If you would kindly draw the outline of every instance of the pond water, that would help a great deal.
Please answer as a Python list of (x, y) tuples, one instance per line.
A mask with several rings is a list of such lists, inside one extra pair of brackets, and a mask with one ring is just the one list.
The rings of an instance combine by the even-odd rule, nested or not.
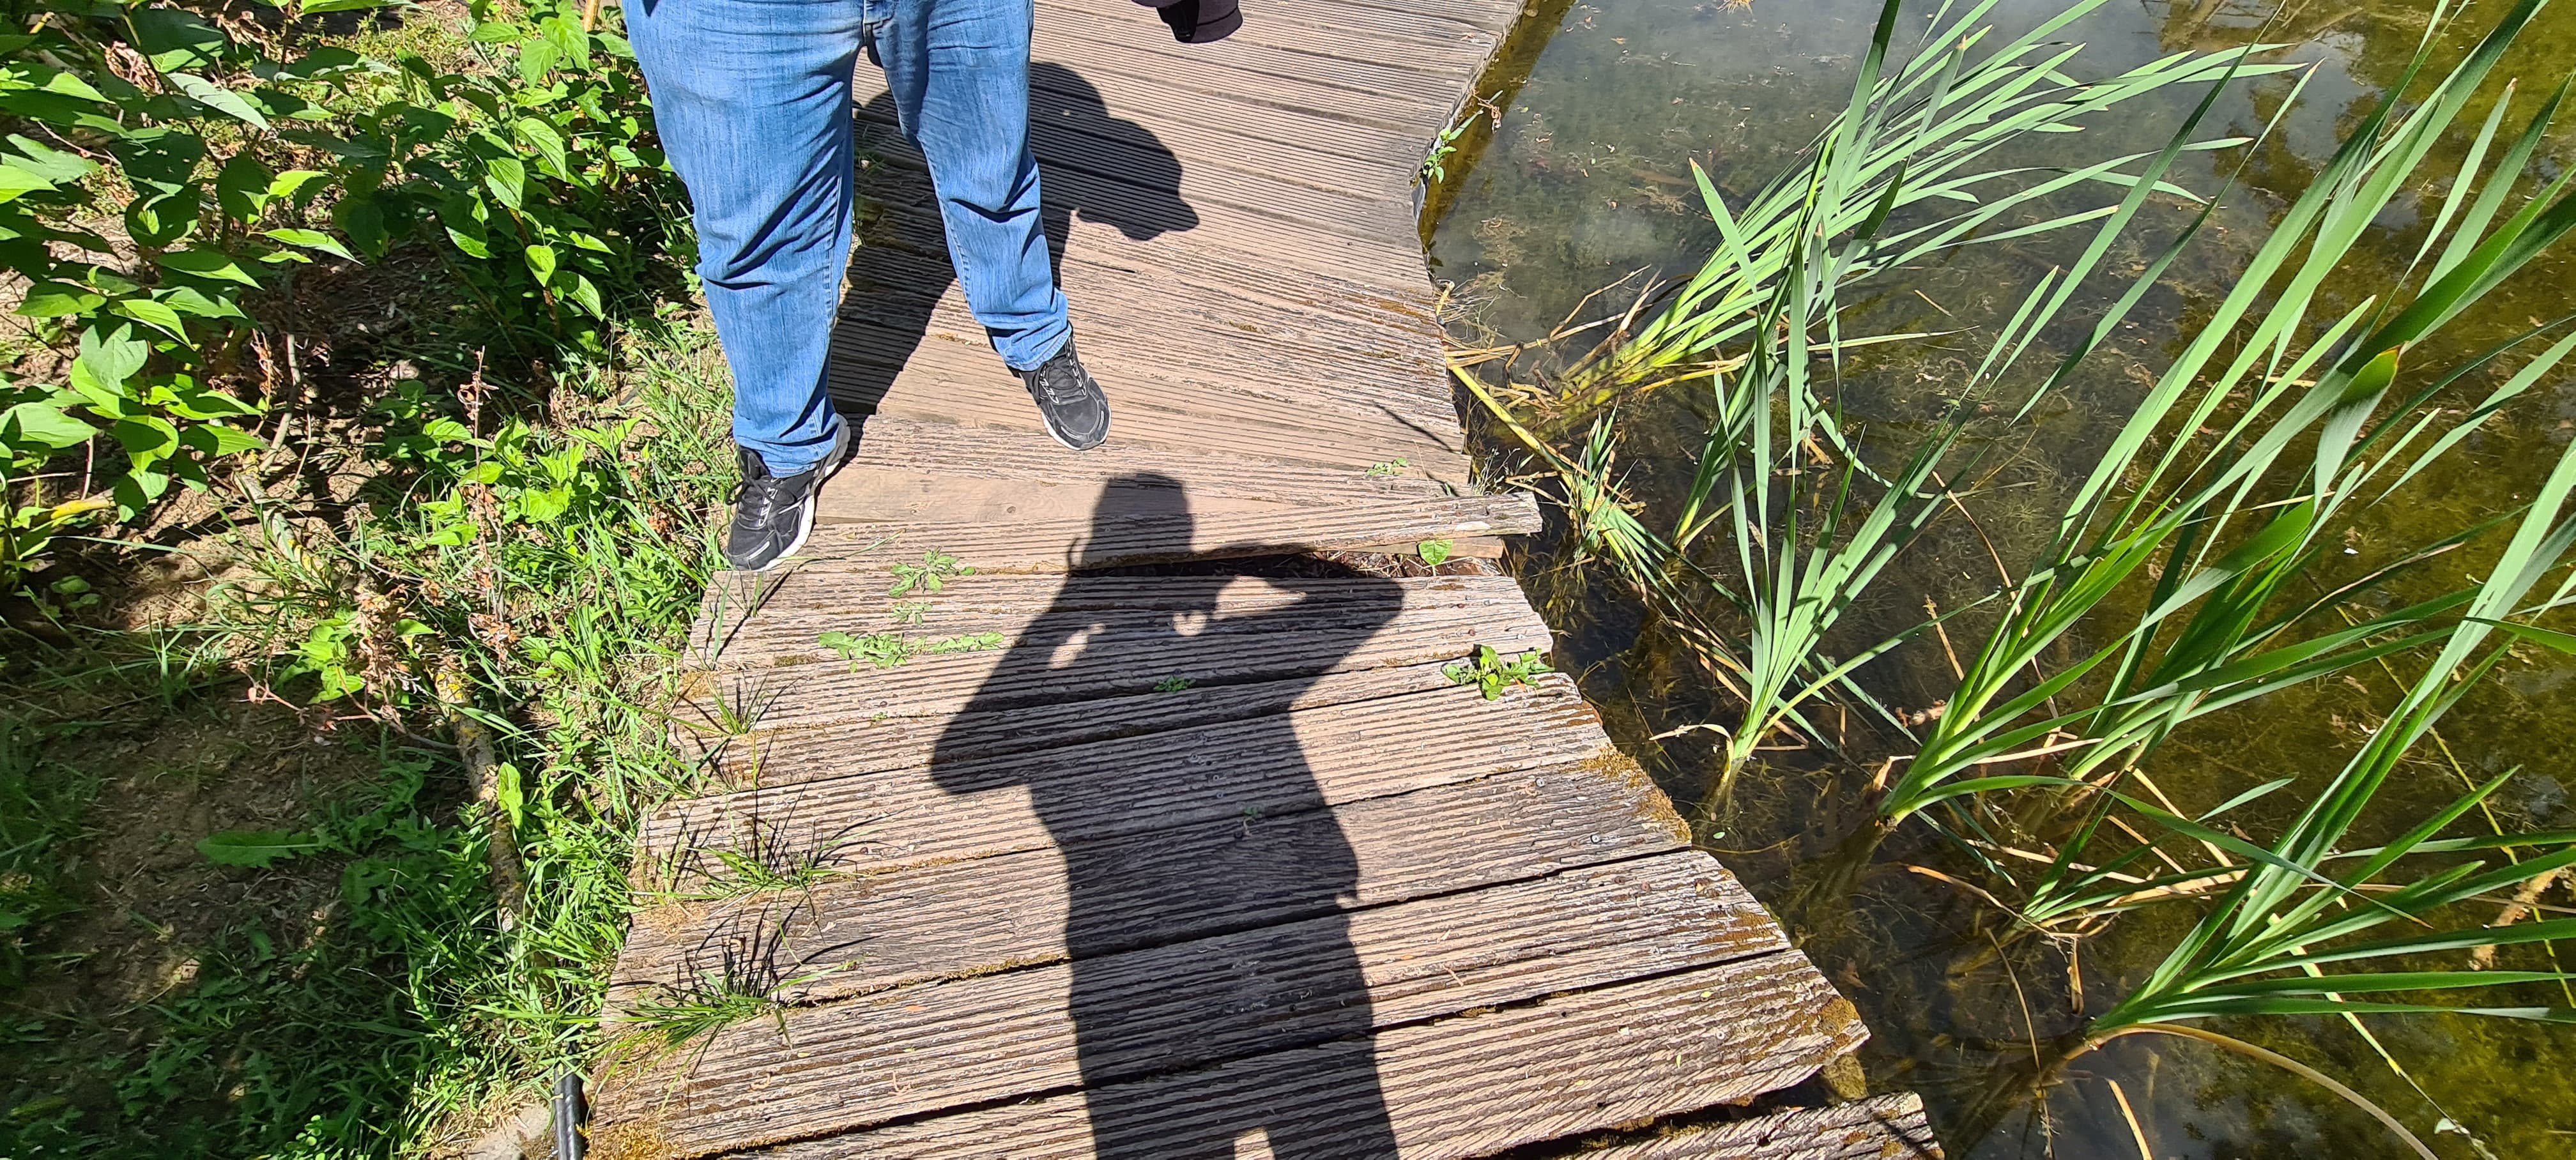
[[(1739, 199), (1783, 169), (1844, 101), (1878, 9), (1875, 0), (1541, 0), (1489, 88), (1496, 117), (1464, 137), (1425, 213), (1434, 277), (1454, 286), (1457, 341), (1476, 346), (1544, 337), (1594, 290), (1639, 270), (1687, 273), (1717, 240), (1688, 177), (1693, 159)], [(2137, 913), (2068, 953), (2015, 932), (2003, 913), (1925, 871), (1991, 882), (1965, 854), (1909, 823), (1852, 897), (1822, 913), (1785, 913), (1807, 951), (1864, 1013), (1876, 1037), (1863, 1057), (1873, 1088), (1921, 1091), (1953, 1157), (2271, 1157), (2404, 1155), (2397, 1139), (2323, 1090), (2257, 1063), (2181, 1040), (2134, 1036), (2079, 1060), (2043, 1098), (1975, 1115), (2043, 1042), (2077, 1028), (2161, 958), (2189, 917), (2181, 908)], [(1862, 643), (1995, 590), (1998, 558), (2018, 569), (2115, 422), (2229, 285), (2268, 223), (2332, 151), (2342, 132), (2401, 72), (2434, 11), (2434, 0), (2294, 0), (2265, 37), (2317, 71), (2280, 131), (2244, 171), (2248, 189), (2083, 376), (2024, 426), (1987, 435), (1995, 474), (1969, 505), (1978, 525), (1937, 524), (1843, 635)], [(2371, 1042), (2339, 1019), (2244, 1020), (2218, 1027), (2316, 1065), (2394, 1111), (2445, 1156), (2576, 1157), (2576, 1028), (2449, 1016), (2370, 1016)], [(1608, 573), (1576, 566), (1562, 534), (1516, 559), (1518, 573), (1557, 629), (1559, 665), (1576, 674), (1618, 738), (1680, 802), (1698, 801), (1716, 766), (1705, 735), (1672, 731), (1728, 717), (1729, 703), (1694, 657)], [(2483, 778), (2520, 766), (2493, 809), (2505, 828), (2576, 828), (2576, 667), (2536, 656), (2514, 659), (2458, 709), (2373, 809), (2374, 833), (2414, 820)], [(2337, 770), (2396, 696), (2399, 668), (2366, 670), (2217, 715), (2174, 738), (2147, 768), (2164, 791), (2202, 809), (2276, 776), (2297, 778), (2279, 810), (2246, 815), (2258, 836)], [(2396, 500), (2358, 513), (2343, 540), (2353, 570), (2515, 506), (2576, 433), (2576, 377), (2562, 372)], [(1780, 753), (1750, 771), (1711, 846), (1774, 908), (1787, 910), (1804, 875), (1859, 819), (1875, 755), (1903, 751), (1865, 737), (1845, 741), (1861, 762)], [(1874, 283), (1869, 328), (1990, 329), (2080, 236), (1969, 251)], [(2242, 0), (2116, 0), (2070, 33), (2090, 46), (2076, 71), (2096, 76), (2172, 52), (2246, 44), (2272, 8)], [(2576, 307), (2576, 246), (2561, 246), (2432, 345), (2426, 367)], [(1984, 349), (1973, 333), (1869, 358), (1843, 396), (1861, 418), (1909, 416)], [(1651, 504), (1686, 484), (1702, 421), (1681, 399), (1652, 396), (1629, 407), (1621, 461), (1636, 497)], [(2437, 182), (2393, 213), (2319, 309), (2330, 318), (2395, 277), (2415, 251)], [(2499, 71), (2522, 80), (2521, 110), (2576, 69), (2576, 4), (2545, 11)], [(1925, 639), (1870, 667), (1863, 680), (1885, 704), (1920, 709), (1946, 694), (1952, 677), (1941, 647)], [(2090, 159), (2159, 145), (2193, 93), (2107, 121), (2065, 148)], [(2288, 84), (2267, 79), (2222, 100), (2216, 119), (2231, 132), (2252, 133), (2279, 107)], [(2476, 5), (2442, 43), (2448, 68), (2503, 6)], [(2044, 0), (2004, 0), (1994, 21), (2010, 34), (2059, 10)], [(2429, 593), (2478, 574), (2471, 552), (2398, 591)], [(2542, 148), (2546, 175), (2576, 159), (2576, 139), (2563, 128)], [(2184, 185), (2213, 188), (2218, 157), (2182, 168)], [(2516, 1003), (2568, 1003), (2556, 987), (2513, 994)], [(1956, 634), (1964, 651), (1985, 627), (1963, 616)], [(2461, 144), (2429, 167), (2448, 181)], [(2153, 254), (2154, 227), (2122, 256)]]

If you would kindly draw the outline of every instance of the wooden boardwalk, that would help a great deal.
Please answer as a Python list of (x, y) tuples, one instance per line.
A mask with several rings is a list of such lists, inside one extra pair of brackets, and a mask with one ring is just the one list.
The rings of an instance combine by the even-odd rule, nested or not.
[[(1081, 347), (1116, 408), (1111, 444), (1079, 457), (1055, 447), (968, 317), (950, 275), (919, 159), (901, 147), (880, 98), (861, 111), (865, 203), (835, 378), (846, 411), (866, 417), (858, 459), (827, 489), (824, 518), (799, 567), (713, 584), (691, 648), (692, 678), (673, 741), (707, 756), (723, 790), (671, 805), (648, 823), (634, 874), (647, 897), (616, 970), (611, 1006), (632, 1028), (712, 1026), (674, 1049), (628, 1051), (599, 1084), (591, 1134), (598, 1157), (1328, 1157), (1871, 1158), (1937, 1155), (1911, 1095), (1834, 1102), (1813, 1078), (1865, 1039), (1856, 1015), (1614, 748), (1570, 682), (1552, 675), (1491, 701), (1442, 672), (1475, 648), (1546, 649), (1550, 632), (1492, 558), (1502, 537), (1538, 528), (1530, 500), (1474, 492), (1416, 232), (1411, 176), (1519, 12), (1505, 0), (1254, 0), (1244, 30), (1217, 46), (1181, 46), (1131, 0), (1038, 0), (1036, 122), (1050, 221)], [(1441, 570), (1364, 566), (1437, 539), (1461, 555)], [(928, 553), (956, 557), (974, 573), (895, 591)]]

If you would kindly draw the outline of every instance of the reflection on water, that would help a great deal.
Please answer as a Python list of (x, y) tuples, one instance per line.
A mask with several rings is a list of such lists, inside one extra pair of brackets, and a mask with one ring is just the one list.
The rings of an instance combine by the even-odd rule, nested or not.
[[(1539, 10), (1555, 26), (1472, 167), (1434, 197), (1433, 268), (1465, 304), (1458, 337), (1474, 345), (1544, 336), (1592, 290), (1639, 270), (1687, 271), (1716, 241), (1687, 176), (1695, 159), (1731, 194), (1747, 195), (1784, 166), (1843, 102), (1878, 4), (1869, 0), (1593, 0)], [(1874, 1085), (1922, 1090), (1955, 1157), (2107, 1157), (2189, 1157), (2396, 1156), (2401, 1145), (2360, 1113), (2281, 1073), (2183, 1041), (2129, 1039), (2084, 1059), (2043, 1102), (1976, 1124), (1966, 1110), (2039, 1041), (2072, 1031), (2163, 955), (2185, 915), (2141, 913), (2067, 951), (2015, 935), (2002, 915), (1925, 870), (1975, 882), (1976, 864), (1912, 826), (1890, 847), (1847, 913), (1787, 915), (1820, 965), (1862, 1007), (1878, 1037), (1866, 1057)], [(1969, 504), (1975, 520), (1942, 525), (1875, 589), (1883, 604), (1849, 626), (1850, 640), (1869, 640), (1994, 591), (1997, 563), (2024, 560), (2117, 416), (2180, 346), (2180, 333), (2229, 285), (2247, 250), (2423, 37), (2435, 0), (2296, 0), (2264, 38), (2317, 65), (2302, 100), (2245, 169), (2250, 188), (2085, 375), (2027, 425), (1995, 435), (1988, 462), (2005, 464)], [(2576, 1157), (2576, 1091), (2560, 1068), (2576, 1055), (2576, 1029), (2461, 1017), (2378, 1016), (2361, 1032), (2333, 1019), (2244, 1023), (2223, 1028), (2321, 1066), (2396, 1112), (2446, 1156)], [(1611, 581), (1555, 566), (1563, 545), (1541, 545), (1519, 567), (1560, 632), (1560, 654), (1629, 748), (1682, 800), (1694, 800), (1714, 766), (1703, 735), (1671, 731), (1725, 716), (1724, 699), (1700, 664)], [(2380, 822), (2410, 820), (2479, 780), (2520, 765), (2496, 809), (2512, 828), (2575, 828), (2576, 666), (2535, 656), (2510, 665), (2447, 720), (2441, 738), (2374, 807)], [(2391, 672), (2368, 670), (2204, 720), (2168, 745), (2148, 769), (2158, 788), (2201, 808), (2275, 776), (2313, 787), (2335, 771), (2396, 694)], [(2352, 570), (2516, 505), (2576, 431), (2576, 382), (2565, 372), (2391, 503), (2362, 512), (2344, 546)], [(1857, 821), (1870, 770), (1782, 752), (1753, 772), (1714, 846), (1774, 905), (1785, 903), (1803, 868)], [(1972, 250), (1876, 285), (1864, 310), (1870, 327), (1940, 330), (1993, 325), (2070, 245), (2064, 236)], [(2118, 0), (2076, 28), (2093, 76), (2179, 50), (2225, 48), (2251, 41), (2271, 7), (2244, 0)], [(1983, 348), (1966, 333), (1872, 360), (1845, 398), (1862, 420), (1914, 418)], [(2576, 262), (2563, 250), (2523, 274), (2419, 364), (2433, 366), (2576, 307)], [(1622, 463), (1641, 499), (1667, 500), (1686, 483), (1701, 421), (1678, 394), (1633, 405)], [(2394, 213), (2316, 312), (2331, 318), (2397, 278), (2413, 255), (2435, 187)], [(2499, 73), (2522, 79), (2522, 109), (2576, 67), (2576, 5), (2545, 11)], [(1869, 671), (1872, 694), (1899, 710), (1927, 710), (1952, 682), (1943, 650), (1928, 640)], [(2179, 104), (2099, 129), (2073, 148), (2089, 159), (2160, 145)], [(2286, 80), (2252, 85), (2219, 105), (2220, 123), (2249, 134), (2281, 107)], [(2388, 595), (2400, 602), (2476, 575), (2472, 556)], [(2005, 0), (1995, 18), (2008, 35), (2054, 12), (2054, 3)], [(2161, 240), (2151, 228), (2124, 248), (2113, 273), (2135, 272)], [(2444, 42), (2448, 67), (2491, 19), (2474, 11)], [(1854, 752), (1888, 752), (1858, 720), (1836, 720)], [(2550, 176), (2576, 158), (2565, 126), (2544, 148)], [(2186, 186), (2212, 188), (2217, 160), (2203, 156), (2180, 173)], [(2426, 172), (2451, 173), (2465, 142), (2456, 141)], [(2517, 1002), (2567, 1003), (2555, 988), (2535, 988)], [(2475, 1133), (2434, 1132), (2445, 1113)]]

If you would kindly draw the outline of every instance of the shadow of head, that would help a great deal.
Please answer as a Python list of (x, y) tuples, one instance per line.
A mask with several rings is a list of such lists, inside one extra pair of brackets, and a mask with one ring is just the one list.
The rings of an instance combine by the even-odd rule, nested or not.
[(1031, 136), (1041, 169), (1051, 236), (1061, 245), (1064, 237), (1058, 228), (1077, 213), (1082, 220), (1115, 227), (1129, 240), (1147, 241), (1166, 232), (1190, 230), (1200, 223), (1195, 211), (1181, 196), (1182, 163), (1151, 130), (1138, 123), (1111, 115), (1098, 88), (1072, 68), (1051, 61), (1031, 65)]

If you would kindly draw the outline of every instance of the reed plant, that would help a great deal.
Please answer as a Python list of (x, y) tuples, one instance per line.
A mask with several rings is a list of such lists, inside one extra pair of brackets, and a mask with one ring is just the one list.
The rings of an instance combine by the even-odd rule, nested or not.
[[(2089, 1022), (2057, 1062), (2131, 1034), (2181, 1034), (2278, 1064), (2361, 1099), (2313, 1069), (2198, 1024), (2227, 1016), (2451, 1011), (2576, 1022), (2568, 1007), (2458, 1003), (2443, 992), (2568, 982), (2557, 970), (2441, 971), (2428, 955), (2568, 938), (2568, 921), (2461, 926), (2457, 908), (2501, 899), (2576, 862), (2576, 833), (2449, 835), (2503, 783), (2491, 780), (2378, 847), (2343, 848), (2408, 751), (2519, 642), (2576, 652), (2576, 637), (2534, 622), (2568, 603), (2576, 578), (2545, 587), (2576, 544), (2576, 450), (2562, 457), (2530, 506), (2434, 533), (2357, 577), (2329, 564), (2356, 518), (2460, 450), (2576, 355), (2576, 315), (2544, 320), (2470, 356), (2435, 362), (2447, 329), (2576, 227), (2576, 173), (2549, 173), (2539, 154), (2569, 85), (2523, 103), (2494, 73), (2546, 0), (2516, 0), (2454, 66), (2435, 68), (2436, 47), (2463, 10), (2439, 3), (2411, 59), (2264, 235), (2243, 270), (2074, 480), (2030, 561), (1991, 597), (1949, 695), (1919, 733), (1882, 711), (1899, 743), (1864, 823), (1788, 910), (1812, 916), (1849, 886), (1896, 825), (1921, 818), (1981, 856), (2015, 842), (2047, 869), (1988, 891), (2026, 931), (2080, 934), (2140, 905), (2198, 906), (2192, 930), (2149, 977)], [(1984, 423), (2017, 424), (2076, 378), (2231, 199), (2233, 177), (2202, 199), (2169, 180), (2184, 153), (2247, 142), (2199, 135), (2220, 91), (2235, 79), (2281, 71), (2254, 47), (2207, 58), (2168, 57), (2094, 87), (2065, 79), (2070, 50), (2040, 47), (2089, 3), (1975, 60), (1985, 4), (1938, 15), (1923, 50), (1890, 66), (1895, 0), (1887, 3), (1848, 106), (1796, 166), (1739, 207), (1697, 175), (1720, 241), (1708, 263), (1550, 384), (1499, 384), (1463, 359), (1458, 378), (1557, 479), (1586, 548), (1626, 578), (1742, 701), (1737, 717), (1700, 726), (1724, 737), (1702, 809), (1713, 817), (1758, 752), (1784, 735), (1823, 744), (1808, 716), (1822, 698), (1875, 710), (1860, 670), (1940, 621), (1855, 645), (1841, 620), (1957, 497), (1944, 482), (1973, 467)], [(2077, 258), (2026, 293), (1937, 419), (1909, 430), (1892, 463), (1841, 412), (1841, 374), (1858, 346), (1924, 335), (1849, 335), (1841, 295), (1857, 283), (1947, 247), (2085, 225), (2091, 234)], [(2169, 802), (2138, 770), (2184, 724), (2364, 665), (2402, 666), (2427, 656), (2395, 713), (2271, 842), (2227, 817), (2290, 786), (2276, 779), (2198, 811)], [(2015, 136), (2186, 82), (2207, 87), (2162, 150), (2061, 169), (1968, 171)], [(1709, 419), (1688, 489), (1650, 510), (1624, 493), (1616, 453), (1637, 396), (1689, 384)], [(2197, 209), (2083, 328), (2056, 326), (2158, 192)], [(2426, 190), (2423, 236), (2403, 272), (2356, 296), (2357, 250)], [(2482, 581), (2400, 602), (2383, 596), (2439, 559), (2500, 553)], [(2016, 225), (2004, 213), (2104, 181), (2126, 190), (2119, 201)], [(2001, 101), (1970, 134), (1951, 136), (1944, 109)], [(2014, 375), (2047, 332), (2072, 330), (2053, 361)], [(1986, 200), (1920, 220), (1952, 195), (1975, 185)], [(2466, 138), (2456, 171), (2435, 162), (2440, 145)], [(2459, 393), (2480, 379), (2502, 381), (2465, 407)], [(2256, 142), (2298, 102), (2296, 80)], [(2168, 844), (2207, 852), (2188, 865)]]
[[(2060, 775), (1980, 773), (2061, 747), (2085, 749), (2078, 772), (2133, 760), (2185, 720), (2420, 643), (2469, 598), (2454, 592), (2338, 631), (2282, 643), (2304, 624), (2385, 577), (2385, 571), (2310, 602), (2291, 599), (2347, 505), (2382, 498), (2444, 455), (2563, 362), (2576, 338), (2551, 343), (2462, 419), (2428, 441), (2451, 387), (2568, 322), (2543, 323), (2402, 393), (2395, 390), (2403, 357), (2576, 225), (2565, 174), (2500, 223), (2496, 219), (2564, 99), (2565, 84), (2549, 96), (2492, 168), (2483, 163), (2508, 108), (2502, 99), (2484, 122), (2416, 257), (2427, 269), (2411, 297), (2398, 285), (2317, 326), (2319, 297), (2379, 217), (2426, 180), (2425, 162), (2541, 2), (2529, 0), (2508, 11), (2476, 49), (2417, 102), (2393, 85), (2276, 225), (2238, 282), (2127, 418), (2066, 505), (2053, 538), (2009, 595), (2006, 610), (1878, 808), (1890, 825), (1938, 803)], [(2080, 659), (2031, 681), (2043, 656), (2101, 624), (2097, 613), (2146, 577), (2157, 566), (2142, 613)], [(2049, 709), (2099, 671), (2108, 677), (2072, 712)], [(2433, 48), (2429, 32), (2406, 75), (2421, 73)], [(2164, 438), (2170, 432), (2200, 432), (2232, 410), (2213, 437)], [(2454, 535), (2407, 557), (2408, 563), (2459, 543)], [(2054, 377), (2066, 376), (2090, 347), (2072, 350)], [(2114, 321), (2136, 300), (2134, 294), (2112, 307)]]
[[(2287, 72), (2297, 66), (2250, 60), (2277, 44), (2213, 53), (2176, 53), (2094, 82), (2069, 76), (2085, 46), (2052, 40), (2108, 0), (2080, 0), (2009, 41), (1987, 22), (1999, 0), (1940, 5), (1920, 39), (1893, 61), (1902, 0), (1885, 0), (1848, 104), (1810, 146), (1801, 165), (1775, 177), (1730, 214), (1703, 173), (1698, 175), (1725, 240), (1694, 275), (1641, 298), (1598, 345), (1552, 382), (1523, 396), (1536, 404), (1535, 425), (1551, 436), (1580, 429), (1600, 409), (1664, 385), (1699, 381), (1708, 371), (1742, 368), (1761, 351), (1793, 347), (1765, 325), (1779, 323), (1784, 289), (1804, 280), (1811, 329), (1794, 332), (1820, 353), (1917, 338), (1923, 334), (1843, 335), (1832, 306), (1838, 291), (1961, 246), (2005, 242), (2107, 218), (2127, 219), (2150, 190), (2196, 201), (2195, 194), (2164, 179), (2170, 163), (2148, 166), (2153, 153), (2130, 153), (2069, 167), (2008, 164), (2001, 157), (2035, 137), (2082, 133), (2099, 114), (2183, 87)], [(2066, 194), (2102, 187), (2125, 191), (2121, 201), (2021, 220), (2061, 205)], [(2185, 143), (2193, 151), (2230, 148), (2243, 140), (2225, 138)]]
[[(1991, 2), (1941, 12), (1905, 61), (1890, 64), (1902, 2), (1886, 0), (1848, 105), (1811, 147), (1805, 165), (1773, 181), (1739, 213), (1696, 165), (1692, 171), (1723, 244), (1642, 328), (1617, 331), (1522, 415), (1461, 362), (1459, 379), (1561, 479), (1588, 547), (1647, 589), (1746, 707), (1734, 725), (1719, 725), (1723, 763), (1703, 812), (1718, 810), (1752, 756), (1783, 729), (1816, 739), (1803, 709), (1835, 690), (1867, 697), (1848, 677), (1911, 632), (1831, 658), (1823, 650), (1843, 616), (1927, 525), (1945, 497), (1941, 471), (1984, 400), (2158, 192), (2201, 201), (2166, 178), (2184, 153), (2245, 143), (2194, 136), (2228, 83), (2285, 69), (2247, 59), (2264, 45), (2217, 54), (2177, 54), (2094, 84), (2070, 80), (2062, 70), (2081, 50), (2046, 40), (2101, 4), (2085, 0), (1989, 52)], [(1873, 470), (1841, 412), (1836, 391), (1845, 355), (1861, 347), (1922, 338), (1920, 334), (1845, 335), (1837, 295), (1859, 281), (1957, 245), (2038, 234), (2098, 222), (2080, 260), (2032, 290), (1968, 381), (1951, 385), (1954, 402), (1892, 471)], [(1711, 417), (1690, 487), (1668, 529), (1649, 528), (1620, 501), (1614, 472), (1617, 401), (1685, 380), (1705, 385), (1701, 408)], [(2207, 91), (2162, 149), (2065, 169), (1976, 166), (2027, 135), (2081, 131), (2086, 117), (2154, 93), (2194, 83)], [(1979, 234), (2070, 190), (2101, 184), (2125, 190), (2119, 201)], [(1699, 613), (1699, 598), (1713, 593), (1744, 618), (1739, 636)], [(1558, 451), (1548, 433), (1586, 415), (1591, 428), (1580, 448)], [(1693, 550), (1714, 532), (1731, 539), (1731, 558), (1705, 565)], [(1972, 208), (1917, 224), (1904, 210), (1961, 201)]]

